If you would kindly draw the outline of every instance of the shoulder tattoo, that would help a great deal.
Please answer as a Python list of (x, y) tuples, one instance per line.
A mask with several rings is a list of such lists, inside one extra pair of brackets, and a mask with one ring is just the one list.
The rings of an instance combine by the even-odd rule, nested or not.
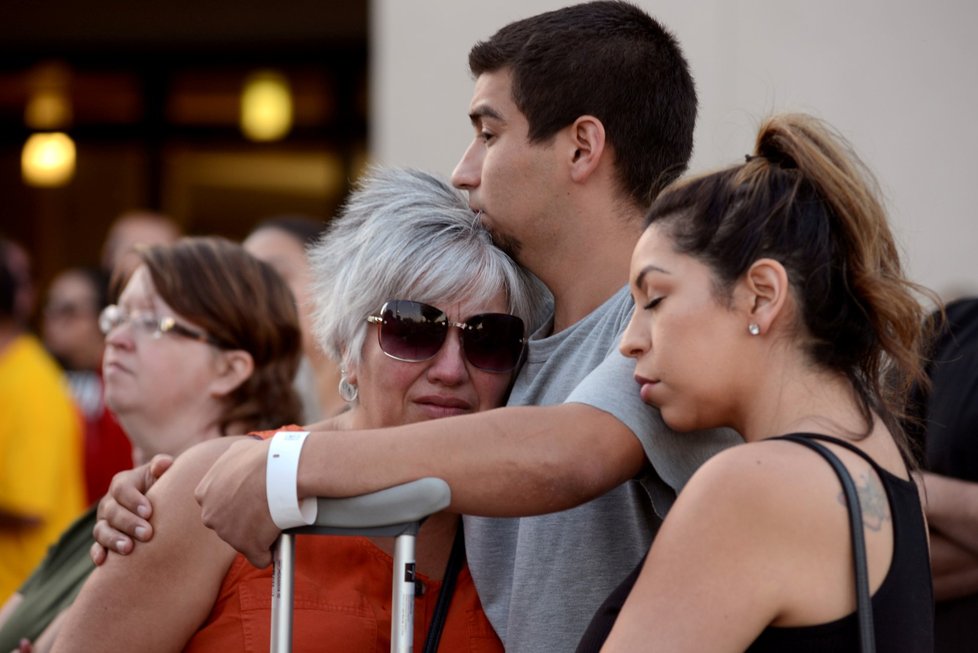
[[(863, 523), (865, 527), (873, 531), (880, 531), (885, 523), (890, 519), (889, 505), (885, 491), (876, 475), (868, 471), (860, 474), (858, 478), (853, 479), (856, 487), (862, 513)], [(845, 507), (846, 504), (845, 494), (841, 490), (837, 496), (838, 501)]]

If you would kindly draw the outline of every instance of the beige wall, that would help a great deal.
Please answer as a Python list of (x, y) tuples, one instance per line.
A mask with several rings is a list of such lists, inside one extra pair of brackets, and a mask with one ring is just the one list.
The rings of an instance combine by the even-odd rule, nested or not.
[[(978, 4), (970, 0), (913, 1), (909, 0), (821, 0), (817, 3), (799, 0), (638, 0), (640, 4), (676, 33), (693, 68), (701, 103), (692, 169), (703, 169), (736, 161), (750, 150), (758, 121), (771, 111), (800, 110), (813, 113), (836, 125), (876, 173), (885, 194), (897, 236), (906, 254), (912, 277), (944, 294), (978, 293), (978, 222), (971, 189), (978, 186), (978, 46), (972, 34), (978, 23)], [(552, 0), (371, 0), (371, 92), (372, 159), (381, 163), (415, 166), (448, 174), (471, 136), (466, 113), (471, 87), (466, 64), (467, 49), (507, 22), (567, 4)]]

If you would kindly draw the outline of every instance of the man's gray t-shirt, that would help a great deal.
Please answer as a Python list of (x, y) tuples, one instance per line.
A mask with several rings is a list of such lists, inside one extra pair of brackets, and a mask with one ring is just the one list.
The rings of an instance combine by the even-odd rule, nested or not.
[[(468, 561), (483, 607), (508, 651), (542, 653), (572, 651), (598, 606), (635, 566), (647, 550), (661, 519), (654, 512), (665, 514), (678, 491), (697, 467), (718, 450), (741, 441), (731, 430), (678, 434), (664, 426), (657, 411), (642, 402), (633, 378), (635, 362), (620, 355), (617, 344), (631, 314), (632, 302), (626, 286), (585, 318), (559, 334), (530, 340), (527, 359), (517, 377), (508, 406), (585, 403), (614, 415), (638, 436), (651, 465), (640, 478), (624, 483), (596, 499), (569, 510), (534, 517), (512, 518), (465, 517), (464, 526)], [(600, 448), (580, 455), (601, 456)]]

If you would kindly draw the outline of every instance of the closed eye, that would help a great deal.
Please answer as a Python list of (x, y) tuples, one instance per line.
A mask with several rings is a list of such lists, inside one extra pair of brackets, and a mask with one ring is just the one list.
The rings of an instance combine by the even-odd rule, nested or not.
[(651, 310), (655, 309), (664, 298), (664, 297), (660, 296), (650, 300), (650, 301), (643, 306), (643, 309), (647, 310)]

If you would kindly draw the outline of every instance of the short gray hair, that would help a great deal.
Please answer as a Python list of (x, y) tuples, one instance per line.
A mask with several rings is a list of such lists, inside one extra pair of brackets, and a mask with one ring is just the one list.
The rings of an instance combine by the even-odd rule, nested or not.
[(460, 301), (480, 297), (488, 300), (503, 290), (507, 298), (508, 311), (522, 319), (530, 332), (542, 323), (553, 303), (544, 285), (491, 243), (491, 236), (471, 210), (463, 194), (438, 177), (416, 170), (373, 167), (363, 178), (338, 217), (333, 220), (320, 240), (309, 249), (315, 309), (312, 323), (318, 341), (327, 354), (346, 368), (359, 362), (367, 329), (366, 317), (379, 311), (385, 300), (408, 299), (431, 304)]

